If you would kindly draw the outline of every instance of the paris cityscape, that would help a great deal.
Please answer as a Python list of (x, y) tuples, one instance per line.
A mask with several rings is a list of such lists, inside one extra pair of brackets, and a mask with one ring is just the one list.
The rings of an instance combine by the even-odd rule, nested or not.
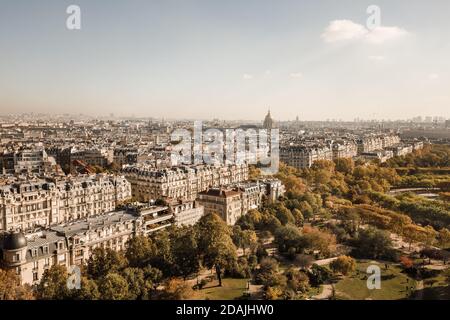
[[(133, 0), (130, 5), (114, 3), (105, 17), (98, 4), (42, 1), (42, 5), (0, 2), (4, 15), (0, 14), (0, 38), (5, 45), (0, 86), (0, 300), (186, 300), (175, 314), (209, 316), (217, 310), (190, 307), (188, 301), (359, 300), (450, 300), (450, 128), (449, 63), (443, 61), (450, 49), (426, 32), (449, 31), (450, 25), (442, 13), (450, 5), (442, 0), (435, 9), (425, 12), (437, 18), (424, 26), (415, 24), (412, 14), (401, 15), (402, 7), (399, 1), (349, 5), (347, 9), (321, 1), (286, 1), (278, 6), (271, 1), (226, 4), (202, 1), (198, 11), (179, 0), (177, 13), (170, 1), (145, 2)], [(245, 309), (240, 315), (272, 313), (271, 304), (268, 309)], [(427, 8), (423, 2), (413, 1), (412, 13)], [(333, 6), (332, 15), (320, 11), (325, 4)], [(295, 19), (292, 10), (303, 10), (301, 22)], [(34, 29), (27, 29), (26, 21), (33, 21)], [(293, 42), (293, 37), (302, 37), (304, 43)], [(315, 23), (303, 11), (311, 10)], [(180, 22), (179, 34), (171, 22)], [(106, 33), (111, 20), (118, 22)]]

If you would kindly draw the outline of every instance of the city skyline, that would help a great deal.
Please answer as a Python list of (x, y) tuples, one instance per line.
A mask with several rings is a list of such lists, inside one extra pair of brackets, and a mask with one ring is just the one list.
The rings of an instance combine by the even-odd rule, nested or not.
[[(407, 6), (399, 1), (361, 1), (356, 5), (345, 0), (338, 4), (331, 1), (308, 2), (304, 1), (285, 1), (275, 7), (271, 1), (253, 1), (220, 3), (216, 1), (152, 1), (111, 2), (107, 5), (80, 0), (75, 3), (81, 8), (81, 30), (66, 30), (67, 7), (74, 3), (67, 1), (44, 1), (36, 3), (2, 1), (0, 15), (0, 39), (4, 45), (1, 51), (0, 114), (29, 112), (86, 114), (146, 117), (178, 119), (261, 119), (269, 106), (276, 120), (307, 120), (402, 119), (429, 115), (448, 118), (450, 67), (446, 60), (450, 52), (450, 24), (446, 16), (450, 5), (447, 1), (435, 1), (432, 7), (421, 1), (410, 1)], [(381, 9), (381, 26), (372, 32), (366, 26), (367, 8), (374, 4)]]

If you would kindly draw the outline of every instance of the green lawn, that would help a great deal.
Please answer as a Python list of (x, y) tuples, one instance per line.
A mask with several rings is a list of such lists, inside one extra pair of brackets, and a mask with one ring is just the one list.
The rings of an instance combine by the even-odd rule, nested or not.
[(411, 290), (406, 291), (406, 286), (415, 288), (416, 282), (403, 273), (401, 273), (401, 268), (398, 266), (390, 264), (388, 269), (386, 270), (383, 263), (378, 264), (381, 270), (381, 289), (373, 289), (371, 290), (367, 288), (367, 275), (366, 271), (368, 266), (374, 264), (369, 261), (366, 260), (357, 262), (357, 270), (351, 275), (343, 278), (335, 284), (336, 296), (339, 299), (362, 300), (368, 299), (377, 300), (391, 300), (404, 299), (408, 297)]
[(207, 299), (214, 300), (232, 300), (241, 297), (247, 288), (247, 279), (238, 279), (226, 278), (222, 280), (222, 287), (218, 287), (218, 281), (216, 280), (208, 283), (203, 289), (194, 292), (193, 300), (203, 300)]

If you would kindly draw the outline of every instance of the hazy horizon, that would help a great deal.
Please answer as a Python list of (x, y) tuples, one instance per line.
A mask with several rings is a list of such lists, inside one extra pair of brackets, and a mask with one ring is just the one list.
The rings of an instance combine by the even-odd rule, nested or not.
[[(448, 60), (450, 53), (450, 2), (445, 0), (426, 1), (412, 0), (406, 3), (400, 0), (358, 1), (345, 0), (337, 2), (332, 0), (303, 1), (233, 0), (224, 2), (209, 0), (101, 1), (73, 0), (13, 1), (0, 0), (0, 114), (35, 112), (42, 113), (105, 115), (182, 119), (212, 119), (262, 121), (269, 107), (275, 120), (293, 120), (298, 116), (300, 120), (311, 121), (369, 119), (401, 120), (419, 116), (438, 116), (450, 119), (450, 64)], [(66, 25), (66, 9), (71, 3), (81, 7), (81, 30), (67, 30)], [(371, 32), (366, 27), (368, 5), (378, 5), (381, 10), (381, 27)]]

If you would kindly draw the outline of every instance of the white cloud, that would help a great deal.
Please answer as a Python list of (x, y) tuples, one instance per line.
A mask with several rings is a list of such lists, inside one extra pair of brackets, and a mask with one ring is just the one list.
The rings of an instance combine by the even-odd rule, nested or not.
[(439, 79), (439, 75), (435, 73), (432, 73), (428, 75), (428, 79), (431, 80), (435, 80)]
[(295, 73), (290, 73), (290, 77), (293, 78), (302, 78), (303, 76), (301, 72), (293, 72)]
[(405, 30), (401, 28), (397, 27), (387, 27), (381, 26), (374, 29), (373, 30), (366, 34), (365, 39), (368, 43), (377, 44), (381, 44), (387, 41), (395, 40), (396, 39), (408, 34), (409, 33)]
[(246, 74), (243, 74), (242, 78), (245, 80), (249, 80), (253, 79), (253, 75), (245, 73)]
[(385, 56), (379, 55), (371, 55), (373, 56), (368, 56), (368, 59), (374, 61), (383, 61), (387, 58)]
[(330, 23), (321, 36), (324, 41), (330, 43), (342, 41), (359, 39), (363, 37), (367, 34), (368, 30), (363, 26), (359, 24), (353, 22), (349, 20), (335, 20), (330, 22)]
[(322, 34), (321, 37), (326, 43), (332, 43), (346, 41), (354, 41), (359, 40), (371, 44), (381, 44), (391, 40), (394, 40), (408, 34), (407, 30), (394, 26), (379, 26), (372, 30), (369, 30), (364, 26), (349, 20), (335, 20), (330, 22), (328, 26)]

